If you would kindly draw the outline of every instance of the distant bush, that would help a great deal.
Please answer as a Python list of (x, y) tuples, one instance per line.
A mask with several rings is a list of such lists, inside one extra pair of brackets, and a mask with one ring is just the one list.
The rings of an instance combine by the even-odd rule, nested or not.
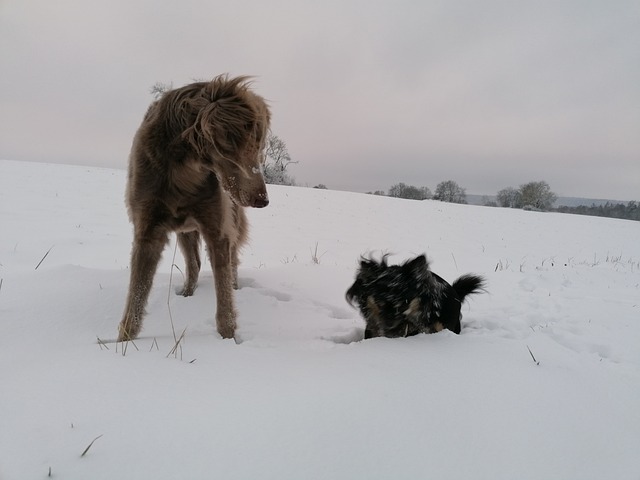
[(518, 208), (521, 203), (520, 198), (521, 194), (518, 190), (512, 187), (508, 187), (499, 191), (497, 194), (497, 202), (500, 207)]
[(530, 182), (519, 187), (520, 196), (519, 200), (523, 208), (528, 207), (535, 210), (546, 211), (550, 210), (557, 199), (556, 194), (552, 192), (548, 183), (544, 181), (539, 181), (537, 182)]
[(389, 190), (388, 196), (392, 197), (409, 199), (422, 200), (431, 198), (432, 194), (428, 187), (416, 187), (411, 185), (407, 185), (403, 183), (399, 183), (392, 186)]
[(436, 187), (435, 193), (433, 199), (451, 203), (466, 204), (466, 190), (458, 185), (454, 180), (447, 180), (439, 183)]
[(548, 183), (544, 181), (537, 182), (531, 182), (522, 185), (517, 189), (510, 187), (500, 190), (497, 194), (497, 202), (501, 207), (518, 208), (537, 211), (549, 211), (558, 197), (552, 192)]

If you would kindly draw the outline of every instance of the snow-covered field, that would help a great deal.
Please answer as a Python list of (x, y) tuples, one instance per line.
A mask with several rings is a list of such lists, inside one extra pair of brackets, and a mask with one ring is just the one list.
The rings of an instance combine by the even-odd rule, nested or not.
[[(124, 171), (0, 160), (0, 479), (263, 479), (640, 479), (640, 222), (395, 199), (343, 192), (270, 186), (271, 205), (266, 209), (249, 211), (252, 243), (243, 251), (237, 302), (239, 314), (238, 344), (218, 337), (213, 325), (215, 303), (211, 269), (205, 265), (195, 297), (185, 298), (173, 294), (183, 275), (171, 266), (175, 243), (167, 250), (151, 295), (143, 336), (125, 350), (113, 342), (126, 296), (131, 231), (123, 201)], [(458, 336), (448, 332), (402, 339), (362, 340), (364, 323), (343, 298), (362, 253), (390, 252), (392, 264), (426, 251), (434, 270), (450, 282), (467, 271), (487, 276), (489, 293), (472, 297), (463, 307), (463, 333)], [(173, 355), (174, 337), (186, 329), (185, 337)], [(182, 269), (180, 252), (174, 262)]]

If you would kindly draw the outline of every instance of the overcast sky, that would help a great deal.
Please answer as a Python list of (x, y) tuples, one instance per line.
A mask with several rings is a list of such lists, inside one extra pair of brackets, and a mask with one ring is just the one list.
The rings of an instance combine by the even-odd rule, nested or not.
[(272, 132), (285, 141), (293, 159), (300, 162), (289, 170), (301, 185), (326, 184), (329, 188), (358, 191), (383, 190), (398, 182), (434, 189), (441, 180), (455, 180), (470, 193), (495, 194), (499, 189), (545, 179), (557, 195), (640, 200), (640, 2), (636, 0), (532, 0), (438, 0), (351, 1), (253, 0), (216, 1), (196, 0), (0, 0), (0, 158), (125, 168), (131, 139), (152, 97), (148, 89), (158, 81), (178, 86), (222, 73), (256, 75), (255, 89), (270, 102), (273, 116)]

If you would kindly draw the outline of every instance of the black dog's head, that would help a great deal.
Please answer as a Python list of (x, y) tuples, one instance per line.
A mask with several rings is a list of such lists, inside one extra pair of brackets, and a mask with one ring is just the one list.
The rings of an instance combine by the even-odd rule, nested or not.
[(414, 335), (420, 333), (433, 333), (446, 328), (456, 333), (460, 333), (460, 311), (461, 303), (466, 295), (479, 291), (483, 285), (483, 280), (479, 277), (466, 275), (460, 278), (452, 286), (431, 271), (425, 255), (421, 255), (400, 265), (387, 265), (385, 254), (380, 261), (362, 257), (355, 281), (346, 293), (346, 299), (353, 306), (357, 306), (366, 321), (365, 339), (380, 336), (393, 337), (401, 337)]

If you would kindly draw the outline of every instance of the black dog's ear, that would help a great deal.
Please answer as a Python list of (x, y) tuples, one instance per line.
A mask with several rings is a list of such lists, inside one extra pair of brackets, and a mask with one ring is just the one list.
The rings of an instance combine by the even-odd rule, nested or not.
[(357, 299), (360, 294), (362, 283), (359, 278), (354, 283), (347, 291), (345, 295), (346, 300), (351, 306), (355, 307), (357, 303)]
[(360, 271), (367, 272), (382, 267), (386, 267), (386, 264), (384, 263), (385, 259), (383, 256), (382, 263), (377, 261), (371, 257), (362, 256), (360, 262)]
[(428, 262), (425, 255), (423, 254), (405, 263), (405, 266), (412, 271), (422, 271), (428, 269)]
[(425, 278), (429, 275), (429, 265), (425, 255), (423, 254), (405, 263), (403, 266), (404, 271), (409, 275), (413, 277), (417, 282)]

